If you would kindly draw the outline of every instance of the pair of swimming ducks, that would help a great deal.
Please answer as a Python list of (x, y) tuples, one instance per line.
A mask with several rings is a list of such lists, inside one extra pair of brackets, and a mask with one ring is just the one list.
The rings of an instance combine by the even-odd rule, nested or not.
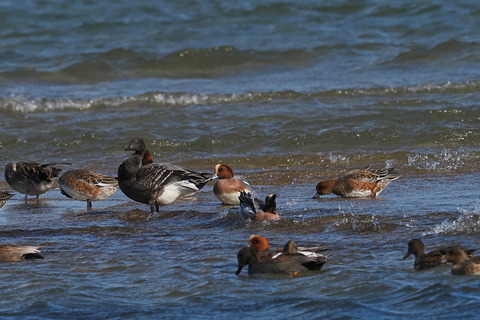
[[(276, 210), (275, 194), (268, 195), (263, 202), (253, 198), (250, 184), (245, 179), (233, 176), (233, 171), (229, 166), (222, 164), (215, 165), (215, 174), (197, 172), (166, 163), (153, 163), (153, 159), (142, 138), (133, 138), (126, 149), (135, 152), (118, 167), (118, 179), (89, 170), (80, 169), (68, 171), (60, 177), (59, 184), (62, 194), (74, 199), (87, 201), (87, 209), (91, 208), (91, 201), (105, 200), (120, 188), (129, 198), (138, 202), (148, 204), (150, 208), (149, 218), (159, 211), (159, 207), (171, 204), (181, 197), (198, 191), (210, 181), (218, 179), (213, 188), (213, 192), (222, 203), (228, 205), (240, 205), (241, 216), (246, 219), (261, 220), (276, 220), (281, 219)], [(317, 191), (314, 198), (331, 193), (344, 197), (376, 197), (390, 182), (400, 177), (389, 175), (393, 169), (372, 170), (368, 168), (364, 170), (354, 170), (335, 180), (321, 181), (316, 187)], [(59, 176), (61, 169), (55, 166), (63, 163), (45, 164), (22, 162), (6, 164), (5, 173), (5, 178), (12, 188), (26, 195), (34, 195), (39, 196), (54, 187), (54, 178)], [(2, 197), (6, 201), (12, 194), (4, 192)]]
[(452, 263), (451, 273), (454, 275), (480, 275), (480, 256), (473, 256), (473, 254), (476, 249), (466, 249), (454, 246), (444, 247), (426, 253), (426, 248), (423, 242), (419, 239), (411, 239), (408, 244), (408, 250), (403, 259), (408, 258), (412, 253), (415, 257), (414, 264), (414, 268), (419, 271), (434, 268), (446, 263)]

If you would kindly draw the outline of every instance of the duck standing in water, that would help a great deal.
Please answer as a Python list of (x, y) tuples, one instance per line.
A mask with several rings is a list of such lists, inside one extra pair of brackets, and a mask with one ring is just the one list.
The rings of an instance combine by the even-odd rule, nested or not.
[(116, 192), (119, 188), (117, 178), (112, 177), (95, 172), (91, 170), (81, 169), (77, 169), (75, 170), (70, 170), (64, 173), (59, 179), (59, 185), (62, 194), (70, 198), (87, 202), (87, 210), (91, 210), (92, 206), (91, 202), (94, 201), (105, 200)]
[(7, 164), (5, 168), (5, 178), (11, 188), (18, 192), (25, 194), (25, 201), (28, 195), (34, 195), (38, 199), (39, 195), (43, 194), (55, 186), (54, 178), (58, 176), (62, 169), (55, 167), (58, 163), (48, 164), (40, 164), (32, 162), (27, 162), (19, 161), (21, 162)]
[(202, 188), (210, 181), (217, 177), (209, 173), (200, 173), (182, 168), (168, 163), (152, 163), (144, 165), (142, 162), (146, 151), (146, 146), (142, 138), (133, 138), (125, 150), (130, 150), (135, 152), (118, 167), (118, 177), (119, 187), (126, 196), (135, 201), (150, 205), (150, 212), (149, 219), (157, 212), (159, 212), (159, 206), (165, 206), (173, 203), (180, 197), (197, 192)]

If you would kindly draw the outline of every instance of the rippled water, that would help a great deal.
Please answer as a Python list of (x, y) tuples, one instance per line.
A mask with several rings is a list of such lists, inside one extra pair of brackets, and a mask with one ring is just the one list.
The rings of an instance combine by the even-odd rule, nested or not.
[[(477, 248), (480, 229), (479, 170), (480, 101), (479, 50), (480, 9), (475, 1), (448, 3), (440, 1), (386, 3), (375, 1), (334, 1), (319, 3), (275, 1), (145, 1), (141, 3), (126, 1), (77, 2), (5, 1), (0, 4), (0, 160), (4, 165), (12, 161), (72, 162), (62, 169), (89, 168), (112, 176), (128, 154), (123, 150), (133, 136), (144, 137), (157, 162), (170, 162), (200, 171), (212, 171), (215, 164), (224, 162), (249, 179), (260, 197), (276, 192), (281, 222), (242, 222), (235, 207), (220, 206), (209, 185), (194, 196), (164, 208), (156, 218), (146, 222), (148, 207), (131, 201), (119, 191), (107, 201), (93, 203), (94, 210), (86, 212), (86, 203), (67, 199), (56, 189), (26, 204), (19, 193), (0, 210), (0, 243), (43, 245), (44, 261), (0, 264), (1, 293), (0, 314), (2, 318), (48, 319), (193, 318), (380, 318), (428, 318), (475, 317), (478, 313), (478, 280), (474, 277), (451, 277), (448, 265), (424, 272), (413, 271), (413, 259), (401, 260), (412, 237), (422, 237), (429, 250), (448, 243)], [(326, 245), (333, 256), (320, 273), (297, 279), (236, 276), (236, 254), (252, 233), (267, 236), (276, 248), (291, 239), (302, 245)], [(402, 177), (391, 184), (378, 199), (312, 199), (317, 181), (369, 165), (395, 167)], [(10, 190), (2, 178), (0, 189)]]

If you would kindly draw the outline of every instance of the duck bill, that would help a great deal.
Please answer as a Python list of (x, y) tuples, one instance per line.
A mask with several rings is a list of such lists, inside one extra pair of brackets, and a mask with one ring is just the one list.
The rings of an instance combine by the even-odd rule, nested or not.
[(412, 254), (409, 252), (407, 252), (403, 258), (403, 260), (404, 260), (410, 256)]

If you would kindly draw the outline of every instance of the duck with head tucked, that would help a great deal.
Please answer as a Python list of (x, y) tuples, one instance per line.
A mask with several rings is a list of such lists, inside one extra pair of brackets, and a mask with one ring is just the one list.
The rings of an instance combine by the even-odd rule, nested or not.
[(20, 161), (20, 162), (7, 164), (5, 168), (5, 178), (11, 188), (18, 192), (25, 194), (25, 201), (28, 195), (35, 195), (38, 200), (39, 195), (43, 194), (55, 186), (54, 178), (58, 176), (61, 171), (60, 168), (55, 167), (55, 165), (68, 163), (39, 164), (32, 162), (27, 162)]
[(142, 138), (133, 138), (125, 150), (130, 150), (134, 152), (118, 167), (118, 177), (119, 187), (126, 196), (135, 201), (150, 205), (150, 212), (149, 219), (157, 212), (159, 212), (159, 206), (165, 206), (173, 203), (180, 197), (194, 193), (198, 191), (202, 188), (210, 181), (216, 178), (216, 176), (208, 173), (201, 173), (186, 169), (167, 163), (152, 163), (144, 165), (142, 162), (146, 151), (146, 146)]
[(59, 179), (59, 186), (63, 195), (73, 199), (87, 202), (87, 210), (91, 210), (92, 206), (92, 201), (98, 201), (106, 199), (115, 193), (118, 189), (118, 182), (116, 178), (101, 174), (91, 170), (83, 169), (77, 169), (75, 170), (70, 170), (64, 173)]
[(213, 188), (213, 192), (218, 199), (225, 205), (236, 205), (240, 204), (239, 198), (241, 191), (251, 192), (251, 187), (247, 180), (241, 177), (234, 177), (232, 168), (227, 165), (223, 164), (217, 164), (214, 170), (215, 174), (218, 178), (218, 180), (215, 184)]
[(315, 198), (332, 193), (343, 198), (375, 198), (393, 181), (399, 178), (401, 176), (391, 176), (390, 173), (395, 169), (391, 168), (378, 170), (372, 170), (368, 168), (363, 170), (354, 170), (347, 173), (334, 180), (330, 180), (322, 181), (317, 184)]

